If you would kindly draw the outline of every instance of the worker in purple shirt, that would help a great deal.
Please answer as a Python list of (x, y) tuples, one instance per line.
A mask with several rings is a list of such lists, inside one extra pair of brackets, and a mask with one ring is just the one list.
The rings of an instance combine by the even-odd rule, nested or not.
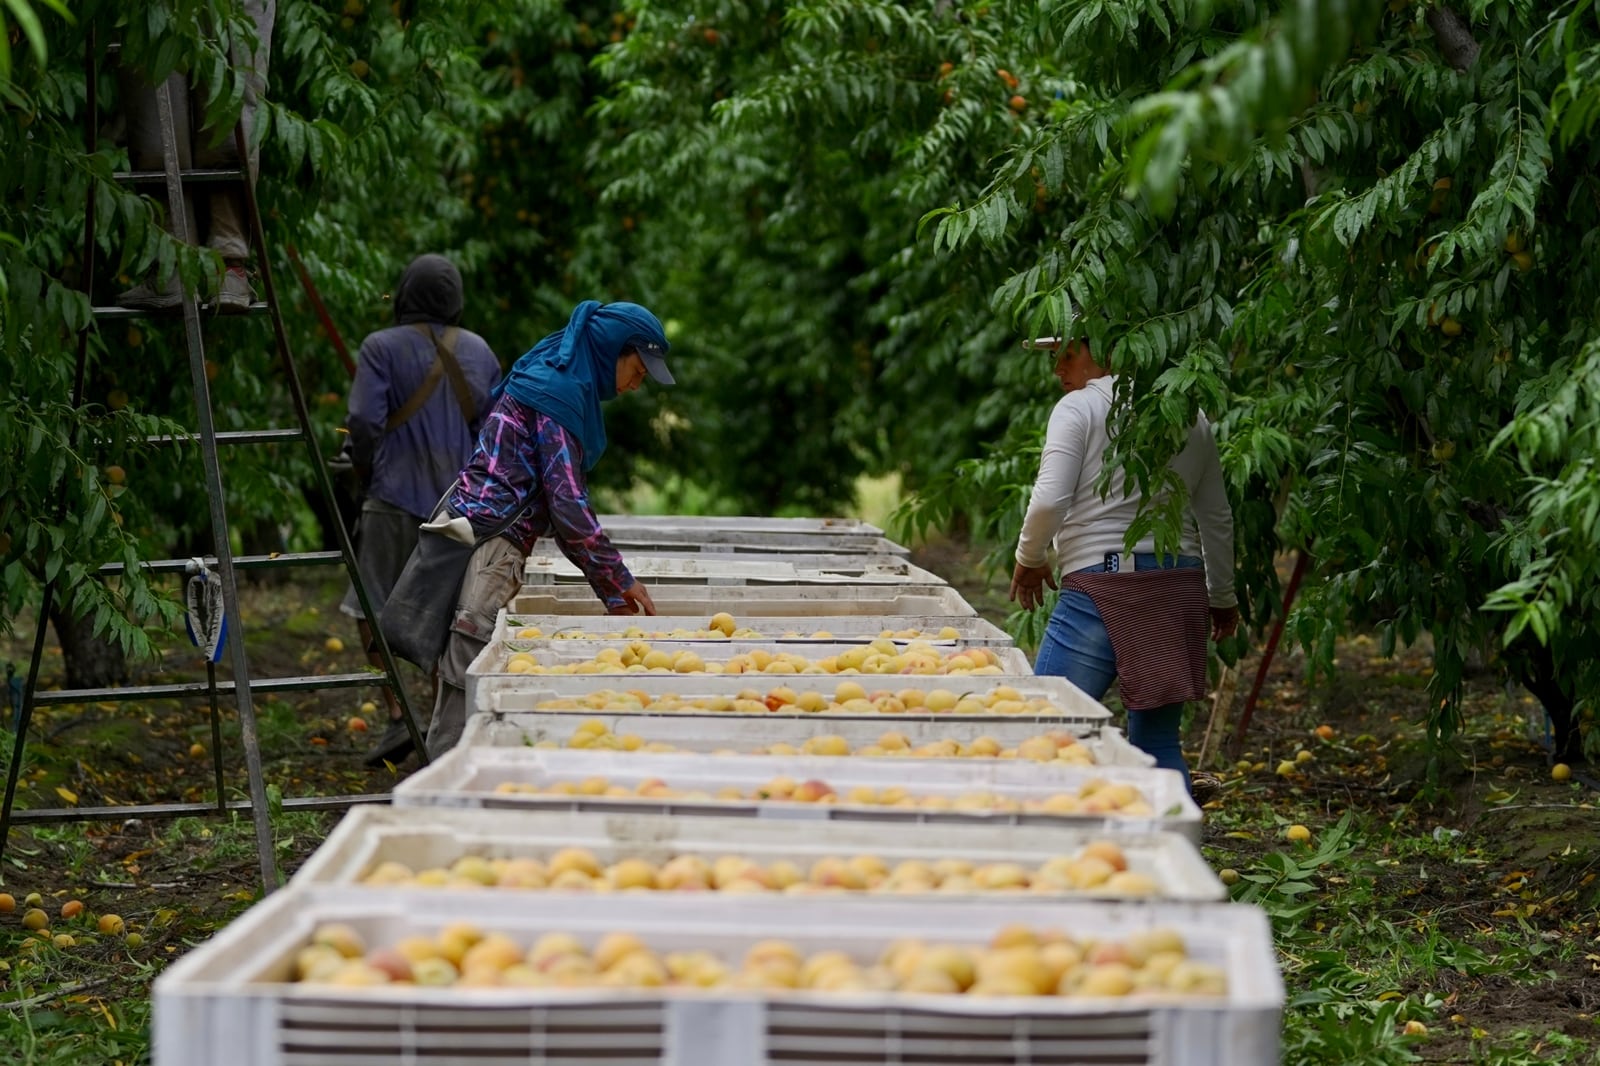
[(429, 756), (437, 757), (458, 743), (466, 721), (465, 679), (467, 668), (490, 640), (499, 614), (521, 587), (526, 559), (539, 536), (552, 536), (612, 614), (657, 613), (647, 589), (630, 573), (602, 528), (590, 504), (585, 477), (607, 447), (601, 403), (638, 388), (646, 377), (666, 386), (675, 381), (663, 360), (669, 346), (656, 315), (634, 303), (579, 303), (564, 328), (547, 336), (514, 364), (481, 431), (475, 452), (444, 500), (446, 516), (465, 517), (480, 538), (511, 524), (474, 551), (458, 597), (456, 613), (437, 671), (438, 693), (426, 740)]
[[(357, 564), (373, 609), (380, 614), (417, 542), (419, 525), (426, 521), (469, 458), (501, 377), (499, 360), (482, 337), (459, 326), (464, 304), (462, 278), (451, 260), (437, 254), (417, 256), (402, 275), (393, 302), (395, 325), (368, 335), (363, 341), (349, 399), (347, 420), (354, 469), (365, 494), (357, 527)], [(384, 690), (391, 722), (364, 761), (370, 766), (403, 760), (414, 748), (393, 691)], [(373, 634), (352, 585), (344, 597), (340, 610), (356, 620), (370, 661), (381, 670), (382, 662), (373, 647)]]

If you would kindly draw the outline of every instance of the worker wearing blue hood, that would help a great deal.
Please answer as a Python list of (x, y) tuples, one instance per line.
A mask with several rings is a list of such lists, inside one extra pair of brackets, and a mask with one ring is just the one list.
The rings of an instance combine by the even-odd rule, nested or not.
[(443, 520), (464, 519), (481, 546), (473, 553), (438, 669), (438, 694), (427, 737), (428, 752), (435, 757), (455, 745), (465, 725), (465, 670), (491, 638), (498, 613), (521, 587), (526, 558), (540, 536), (552, 536), (568, 559), (581, 569), (610, 614), (656, 613), (647, 589), (630, 573), (602, 528), (589, 502), (586, 478), (608, 444), (601, 403), (640, 387), (646, 377), (666, 386), (674, 382), (665, 360), (669, 345), (657, 316), (635, 303), (579, 303), (564, 328), (547, 336), (518, 360), (501, 385), (468, 464), (445, 497)]

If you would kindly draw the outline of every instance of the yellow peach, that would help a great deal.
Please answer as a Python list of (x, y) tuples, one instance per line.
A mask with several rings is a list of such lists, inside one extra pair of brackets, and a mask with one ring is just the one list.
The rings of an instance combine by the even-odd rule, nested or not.
[(968, 995), (981, 998), (996, 997), (1035, 996), (1039, 994), (1035, 986), (1024, 977), (1005, 974), (999, 974), (977, 981), (967, 991)]
[(556, 877), (567, 871), (577, 871), (591, 878), (599, 877), (602, 871), (600, 864), (591, 851), (585, 848), (575, 847), (566, 847), (557, 851), (549, 860), (548, 867), (551, 876)]
[(824, 782), (813, 779), (799, 783), (790, 798), (797, 802), (825, 802), (834, 796), (833, 789)]
[(345, 958), (360, 958), (366, 951), (363, 939), (351, 926), (341, 923), (326, 923), (316, 928), (312, 936), (312, 943), (332, 948)]
[(460, 962), (460, 968), (463, 973), (474, 970), (487, 969), (497, 973), (522, 960), (523, 950), (505, 934), (491, 933), (467, 949)]
[(827, 756), (839, 756), (848, 755), (850, 751), (850, 745), (844, 737), (833, 734), (827, 734), (810, 738), (805, 744), (805, 748), (808, 754)]
[(748, 967), (762, 966), (775, 961), (786, 961), (798, 968), (804, 960), (804, 956), (791, 942), (777, 939), (764, 939), (751, 946), (746, 953), (743, 964)]
[(295, 954), (294, 972), (297, 980), (306, 981), (314, 981), (323, 979), (340, 969), (344, 964), (345, 956), (332, 946), (325, 944), (313, 944), (300, 950)]
[(637, 952), (647, 952), (645, 945), (635, 934), (622, 932), (614, 932), (603, 935), (595, 947), (592, 954), (593, 963), (602, 971), (609, 970), (627, 956)]
[(474, 881), (484, 885), (494, 885), (499, 878), (487, 859), (483, 856), (470, 855), (459, 858), (450, 868), (451, 874), (457, 878)]
[(1134, 975), (1132, 969), (1124, 963), (1113, 962), (1093, 966), (1076, 989), (1076, 994), (1084, 996), (1125, 996), (1134, 989)]
[(1158, 894), (1159, 886), (1156, 880), (1147, 874), (1131, 871), (1121, 871), (1110, 876), (1103, 886), (1107, 891), (1121, 895), (1148, 896)]
[(527, 952), (526, 961), (537, 969), (544, 962), (562, 955), (588, 955), (581, 941), (571, 934), (562, 932), (553, 932), (542, 935)]
[(608, 868), (605, 876), (613, 888), (620, 890), (639, 889), (652, 890), (657, 887), (657, 872), (654, 866), (646, 860), (637, 857), (624, 859)]
[(943, 973), (949, 977), (958, 988), (964, 989), (971, 985), (976, 978), (976, 968), (972, 953), (962, 948), (950, 945), (935, 945), (930, 947), (922, 954), (918, 968), (924, 971), (931, 970)]
[(898, 990), (909, 993), (950, 995), (960, 993), (963, 989), (949, 974), (937, 969), (921, 968), (916, 970), (901, 981)]
[(1006, 862), (988, 864), (978, 867), (972, 875), (973, 882), (980, 888), (987, 890), (997, 890), (1020, 889), (1028, 886), (1030, 879), (1028, 871), (1019, 864)]
[(835, 688), (834, 701), (842, 705), (851, 700), (866, 700), (866, 691), (859, 683), (846, 681), (841, 683)]
[(974, 739), (968, 746), (968, 754), (975, 757), (993, 757), (998, 755), (1001, 750), (1000, 742), (989, 736), (981, 736)]
[(815, 987), (819, 976), (831, 970), (843, 970), (852, 971), (858, 968), (856, 963), (849, 955), (837, 950), (826, 950), (812, 955), (801, 965), (797, 977), (799, 985), (805, 987)]
[(807, 691), (799, 694), (793, 704), (802, 711), (810, 713), (816, 713), (827, 709), (829, 705), (829, 699), (821, 693), (814, 691)]

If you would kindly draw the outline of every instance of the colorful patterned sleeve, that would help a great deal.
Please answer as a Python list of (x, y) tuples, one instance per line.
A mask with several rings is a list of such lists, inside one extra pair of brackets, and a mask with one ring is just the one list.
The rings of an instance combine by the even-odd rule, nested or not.
[(539, 484), (539, 460), (532, 423), (534, 411), (502, 400), (493, 407), (480, 432), (475, 451), (445, 499), (455, 513), (467, 517), (479, 531), (498, 527), (514, 514), (521, 514), (503, 534), (527, 554), (542, 529), (527, 502)]
[(582, 570), (596, 594), (610, 608), (624, 604), (621, 593), (636, 582), (602, 528), (589, 502), (585, 481), (576, 459), (580, 447), (560, 424), (544, 415), (536, 415), (535, 425), (541, 477), (548, 505), (552, 533), (565, 556)]

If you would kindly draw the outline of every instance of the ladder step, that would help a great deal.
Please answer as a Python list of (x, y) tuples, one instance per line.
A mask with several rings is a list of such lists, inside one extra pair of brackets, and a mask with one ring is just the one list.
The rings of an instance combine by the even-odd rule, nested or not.
[[(127, 308), (116, 305), (91, 306), (91, 314), (97, 318), (118, 319), (141, 318), (180, 318), (184, 312), (182, 303), (172, 307), (156, 309)], [(250, 304), (247, 313), (251, 315), (264, 314), (269, 310), (269, 305), (260, 301)], [(201, 312), (212, 313), (214, 309), (214, 304), (206, 302), (199, 305)]]
[[(247, 555), (234, 557), (233, 564), (236, 570), (274, 569), (301, 566), (338, 564), (343, 562), (342, 552), (326, 552), (276, 553), (264, 555)], [(165, 559), (140, 562), (138, 569), (152, 573), (185, 573), (191, 561), (186, 559)], [(115, 563), (102, 565), (97, 572), (102, 574), (123, 574), (127, 569), (126, 564)], [(218, 561), (215, 556), (207, 556), (203, 558), (208, 568), (216, 568)]]
[[(183, 182), (210, 183), (243, 180), (243, 171), (238, 168), (194, 168), (179, 170), (179, 177)], [(166, 174), (164, 170), (141, 171), (117, 172), (112, 175), (115, 180), (131, 184), (165, 184)]]
[[(199, 696), (206, 695), (209, 687), (205, 681), (88, 689), (52, 690), (38, 690), (35, 694), (35, 705), (79, 704)], [(312, 691), (322, 689), (367, 687), (384, 688), (389, 686), (389, 679), (383, 673), (364, 672), (353, 674), (339, 674), (253, 679), (248, 686), (252, 692)], [(220, 695), (231, 695), (235, 688), (235, 682), (218, 680), (216, 687)]]
[[(243, 431), (222, 431), (215, 434), (217, 444), (241, 444), (288, 443), (302, 441), (302, 430), (290, 428)], [(198, 432), (176, 435), (161, 435), (145, 437), (144, 442), (148, 445), (170, 445), (178, 443), (197, 444), (201, 441)]]
[[(90, 807), (24, 809), (12, 810), (12, 823), (41, 822), (107, 821), (134, 818), (163, 818), (215, 813), (218, 806), (214, 803), (187, 802), (138, 805), (123, 805)], [(392, 798), (388, 793), (284, 798), (282, 805), (285, 810), (338, 810), (365, 804), (388, 804)], [(229, 811), (250, 810), (250, 803), (246, 800), (233, 800), (224, 804)]]

